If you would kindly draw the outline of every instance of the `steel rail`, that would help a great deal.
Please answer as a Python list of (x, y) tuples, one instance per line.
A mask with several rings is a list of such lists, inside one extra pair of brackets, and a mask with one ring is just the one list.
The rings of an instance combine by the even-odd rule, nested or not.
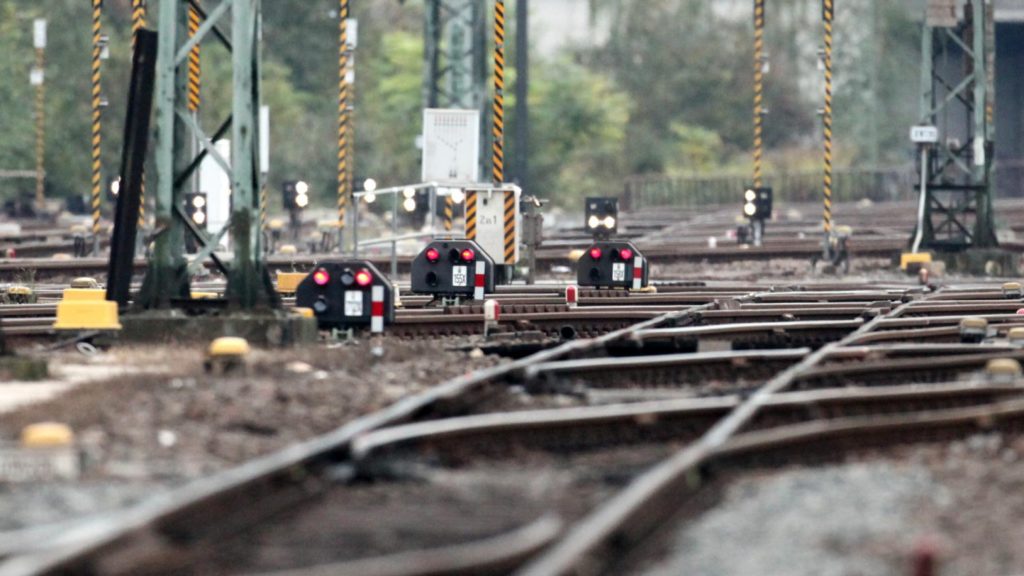
[[(639, 517), (650, 511), (649, 502), (669, 491), (752, 420), (774, 395), (790, 387), (801, 374), (824, 360), (831, 352), (844, 346), (858, 336), (874, 329), (884, 317), (898, 314), (910, 306), (908, 301), (884, 316), (879, 316), (865, 323), (841, 340), (825, 345), (771, 379), (707, 431), (701, 437), (632, 482), (614, 497), (571, 528), (563, 538), (517, 573), (521, 576), (568, 574), (586, 564), (593, 568), (599, 565), (597, 558), (602, 550), (612, 546), (617, 534), (631, 524), (640, 522)], [(668, 510), (644, 519), (644, 523), (663, 520)]]
[[(602, 433), (609, 428), (629, 428), (634, 441), (675, 438), (679, 427), (693, 429), (706, 428), (738, 406), (742, 400), (738, 395), (711, 398), (681, 399), (613, 405), (481, 414), (414, 423), (380, 429), (361, 436), (354, 441), (352, 451), (355, 461), (365, 461), (398, 451), (421, 451), (426, 448), (449, 448), (454, 443), (470, 441), (479, 442), (498, 454), (510, 445), (529, 448), (563, 448), (567, 443), (576, 448), (590, 448), (616, 442), (614, 434)], [(780, 419), (788, 423), (819, 419), (835, 419), (867, 413), (887, 415), (895, 413), (924, 412), (956, 406), (997, 403), (1011, 397), (1024, 397), (1024, 387), (1016, 384), (987, 384), (945, 383), (920, 387), (894, 386), (872, 389), (841, 389), (780, 393), (765, 403), (761, 418), (774, 424)], [(656, 434), (657, 429), (666, 429), (664, 434)]]
[(334, 465), (348, 460), (352, 441), (359, 436), (376, 429), (395, 425), (426, 416), (430, 411), (456, 399), (465, 397), (495, 382), (513, 376), (534, 363), (552, 360), (568, 355), (586, 353), (628, 336), (634, 331), (680, 320), (707, 307), (695, 306), (642, 321), (629, 327), (589, 339), (569, 341), (512, 362), (459, 376), (421, 393), (401, 399), (388, 407), (350, 422), (330, 433), (299, 443), (218, 474), (191, 482), (180, 488), (154, 496), (136, 506), (107, 514), (86, 525), (74, 528), (54, 538), (48, 552), (9, 559), (0, 565), (0, 576), (32, 574), (54, 574), (96, 566), (98, 557), (120, 545), (127, 548), (126, 553), (140, 555), (169, 546), (165, 540), (167, 531), (192, 525), (216, 504), (227, 507), (218, 510), (230, 510), (234, 505), (250, 510), (254, 501)]

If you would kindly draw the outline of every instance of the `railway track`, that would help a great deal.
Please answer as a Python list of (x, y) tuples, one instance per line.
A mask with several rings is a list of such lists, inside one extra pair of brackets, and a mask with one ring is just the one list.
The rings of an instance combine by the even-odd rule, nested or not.
[[(570, 574), (582, 568), (612, 574), (624, 548), (640, 547), (655, 530), (671, 520), (702, 487), (709, 470), (772, 458), (799, 458), (800, 448), (813, 445), (816, 455), (858, 447), (864, 437), (878, 444), (955, 437), (992, 425), (1013, 428), (1024, 416), (1019, 372), (984, 372), (992, 360), (1024, 359), (1024, 351), (1004, 338), (1017, 316), (1004, 310), (1021, 302), (1000, 299), (998, 288), (926, 292), (914, 287), (816, 286), (812, 289), (767, 291), (735, 286), (677, 286), (677, 291), (648, 296), (591, 297), (575, 310), (539, 311), (555, 291), (542, 288), (499, 294), (515, 312), (502, 316), (506, 323), (544, 333), (575, 320), (608, 324), (500, 367), (468, 374), (346, 425), (328, 435), (208, 479), (58, 538), (62, 552), (10, 558), (0, 574), (52, 573), (114, 567), (114, 571), (163, 570), (170, 550), (184, 563), (210, 561), (202, 552), (221, 540), (231, 550), (231, 533), (241, 530), (258, 538), (282, 538), (281, 524), (231, 510), (286, 507), (299, 526), (311, 501), (343, 507), (347, 497), (363, 498), (367, 478), (395, 489), (397, 494), (426, 492), (428, 498), (450, 498), (429, 480), (466, 470), (488, 477), (500, 476), (489, 462), (507, 460), (508, 454), (553, 454), (575, 459), (577, 469), (601, 476), (607, 461), (638, 451), (648, 456), (625, 466), (622, 490), (597, 482), (585, 506), (554, 507), (561, 516), (511, 517), (482, 540), (453, 535), (451, 541), (431, 541), (425, 550), (383, 550), (377, 558), (322, 557), (306, 570), (383, 569), (395, 574), (420, 574), (428, 564), (440, 573), (471, 572), (489, 573)], [(393, 329), (423, 324), (431, 333), (483, 323), (476, 306), (449, 311), (413, 307), (403, 311)], [(983, 341), (960, 339), (957, 324), (965, 314), (984, 314), (991, 330)], [(537, 400), (517, 405), (524, 394)]]

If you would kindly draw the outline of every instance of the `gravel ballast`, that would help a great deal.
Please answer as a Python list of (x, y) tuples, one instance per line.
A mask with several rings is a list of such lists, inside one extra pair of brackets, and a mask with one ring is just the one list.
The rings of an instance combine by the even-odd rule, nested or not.
[(643, 572), (648, 576), (695, 574), (740, 576), (772, 574), (803, 575), (907, 575), (915, 552), (925, 543), (938, 549), (938, 562), (942, 576), (1024, 573), (1024, 529), (1019, 521), (1024, 515), (1024, 438), (1008, 442), (998, 435), (986, 435), (947, 445), (904, 448), (876, 458), (864, 458), (832, 466), (751, 472), (726, 483), (720, 503), (677, 529), (669, 538), (670, 553)]

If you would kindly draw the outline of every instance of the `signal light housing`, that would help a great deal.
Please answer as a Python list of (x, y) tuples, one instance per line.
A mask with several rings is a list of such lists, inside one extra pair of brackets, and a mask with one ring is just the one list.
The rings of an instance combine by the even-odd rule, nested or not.
[(743, 213), (745, 217), (754, 220), (768, 220), (772, 218), (773, 204), (773, 190), (769, 187), (758, 187), (756, 188), (749, 188), (744, 191)]
[(360, 269), (355, 275), (355, 283), (359, 286), (364, 288), (372, 284), (373, 278), (373, 274), (366, 269)]
[(368, 261), (355, 260), (351, 261), (325, 261), (303, 280), (296, 288), (296, 307), (312, 309), (320, 328), (349, 328), (382, 326), (391, 323), (394, 318), (394, 288), (390, 281)]
[(495, 262), (479, 244), (471, 240), (459, 239), (440, 239), (429, 242), (412, 261), (411, 272), (411, 292), (419, 294), (427, 294), (437, 297), (449, 298), (454, 297), (480, 299), (486, 294), (494, 291), (495, 279), (494, 271)]
[(595, 238), (607, 238), (616, 234), (619, 208), (617, 198), (609, 197), (587, 197), (585, 201), (585, 211), (584, 222), (587, 229)]
[(330, 275), (328, 271), (323, 268), (318, 268), (312, 275), (313, 281), (316, 285), (321, 287), (325, 286), (329, 283), (330, 279)]
[[(649, 264), (635, 245), (627, 241), (604, 240), (589, 247), (585, 253), (589, 258), (582, 258), (577, 264), (577, 286), (582, 287), (639, 289), (648, 286)], [(610, 257), (601, 257), (606, 253)]]

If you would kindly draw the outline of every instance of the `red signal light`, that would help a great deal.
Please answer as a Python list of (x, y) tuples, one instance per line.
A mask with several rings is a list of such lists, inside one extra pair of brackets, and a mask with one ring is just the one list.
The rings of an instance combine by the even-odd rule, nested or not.
[(440, 258), (440, 254), (438, 250), (432, 247), (426, 250), (425, 255), (428, 261), (432, 263), (437, 262)]
[(594, 260), (599, 260), (602, 256), (602, 250), (598, 247), (595, 246), (590, 249), (589, 253), (590, 257)]
[(624, 248), (620, 250), (619, 254), (622, 260), (627, 261), (631, 260), (634, 254), (632, 250), (628, 248)]
[(467, 248), (467, 249), (462, 250), (461, 255), (462, 260), (469, 262), (475, 259), (475, 252), (471, 249)]
[(355, 281), (357, 285), (361, 287), (365, 287), (369, 286), (372, 282), (373, 278), (372, 274), (366, 269), (361, 269), (356, 273), (355, 277)]
[(327, 285), (330, 279), (330, 276), (326, 269), (321, 268), (316, 270), (313, 274), (313, 280), (315, 284), (319, 286), (323, 286)]

